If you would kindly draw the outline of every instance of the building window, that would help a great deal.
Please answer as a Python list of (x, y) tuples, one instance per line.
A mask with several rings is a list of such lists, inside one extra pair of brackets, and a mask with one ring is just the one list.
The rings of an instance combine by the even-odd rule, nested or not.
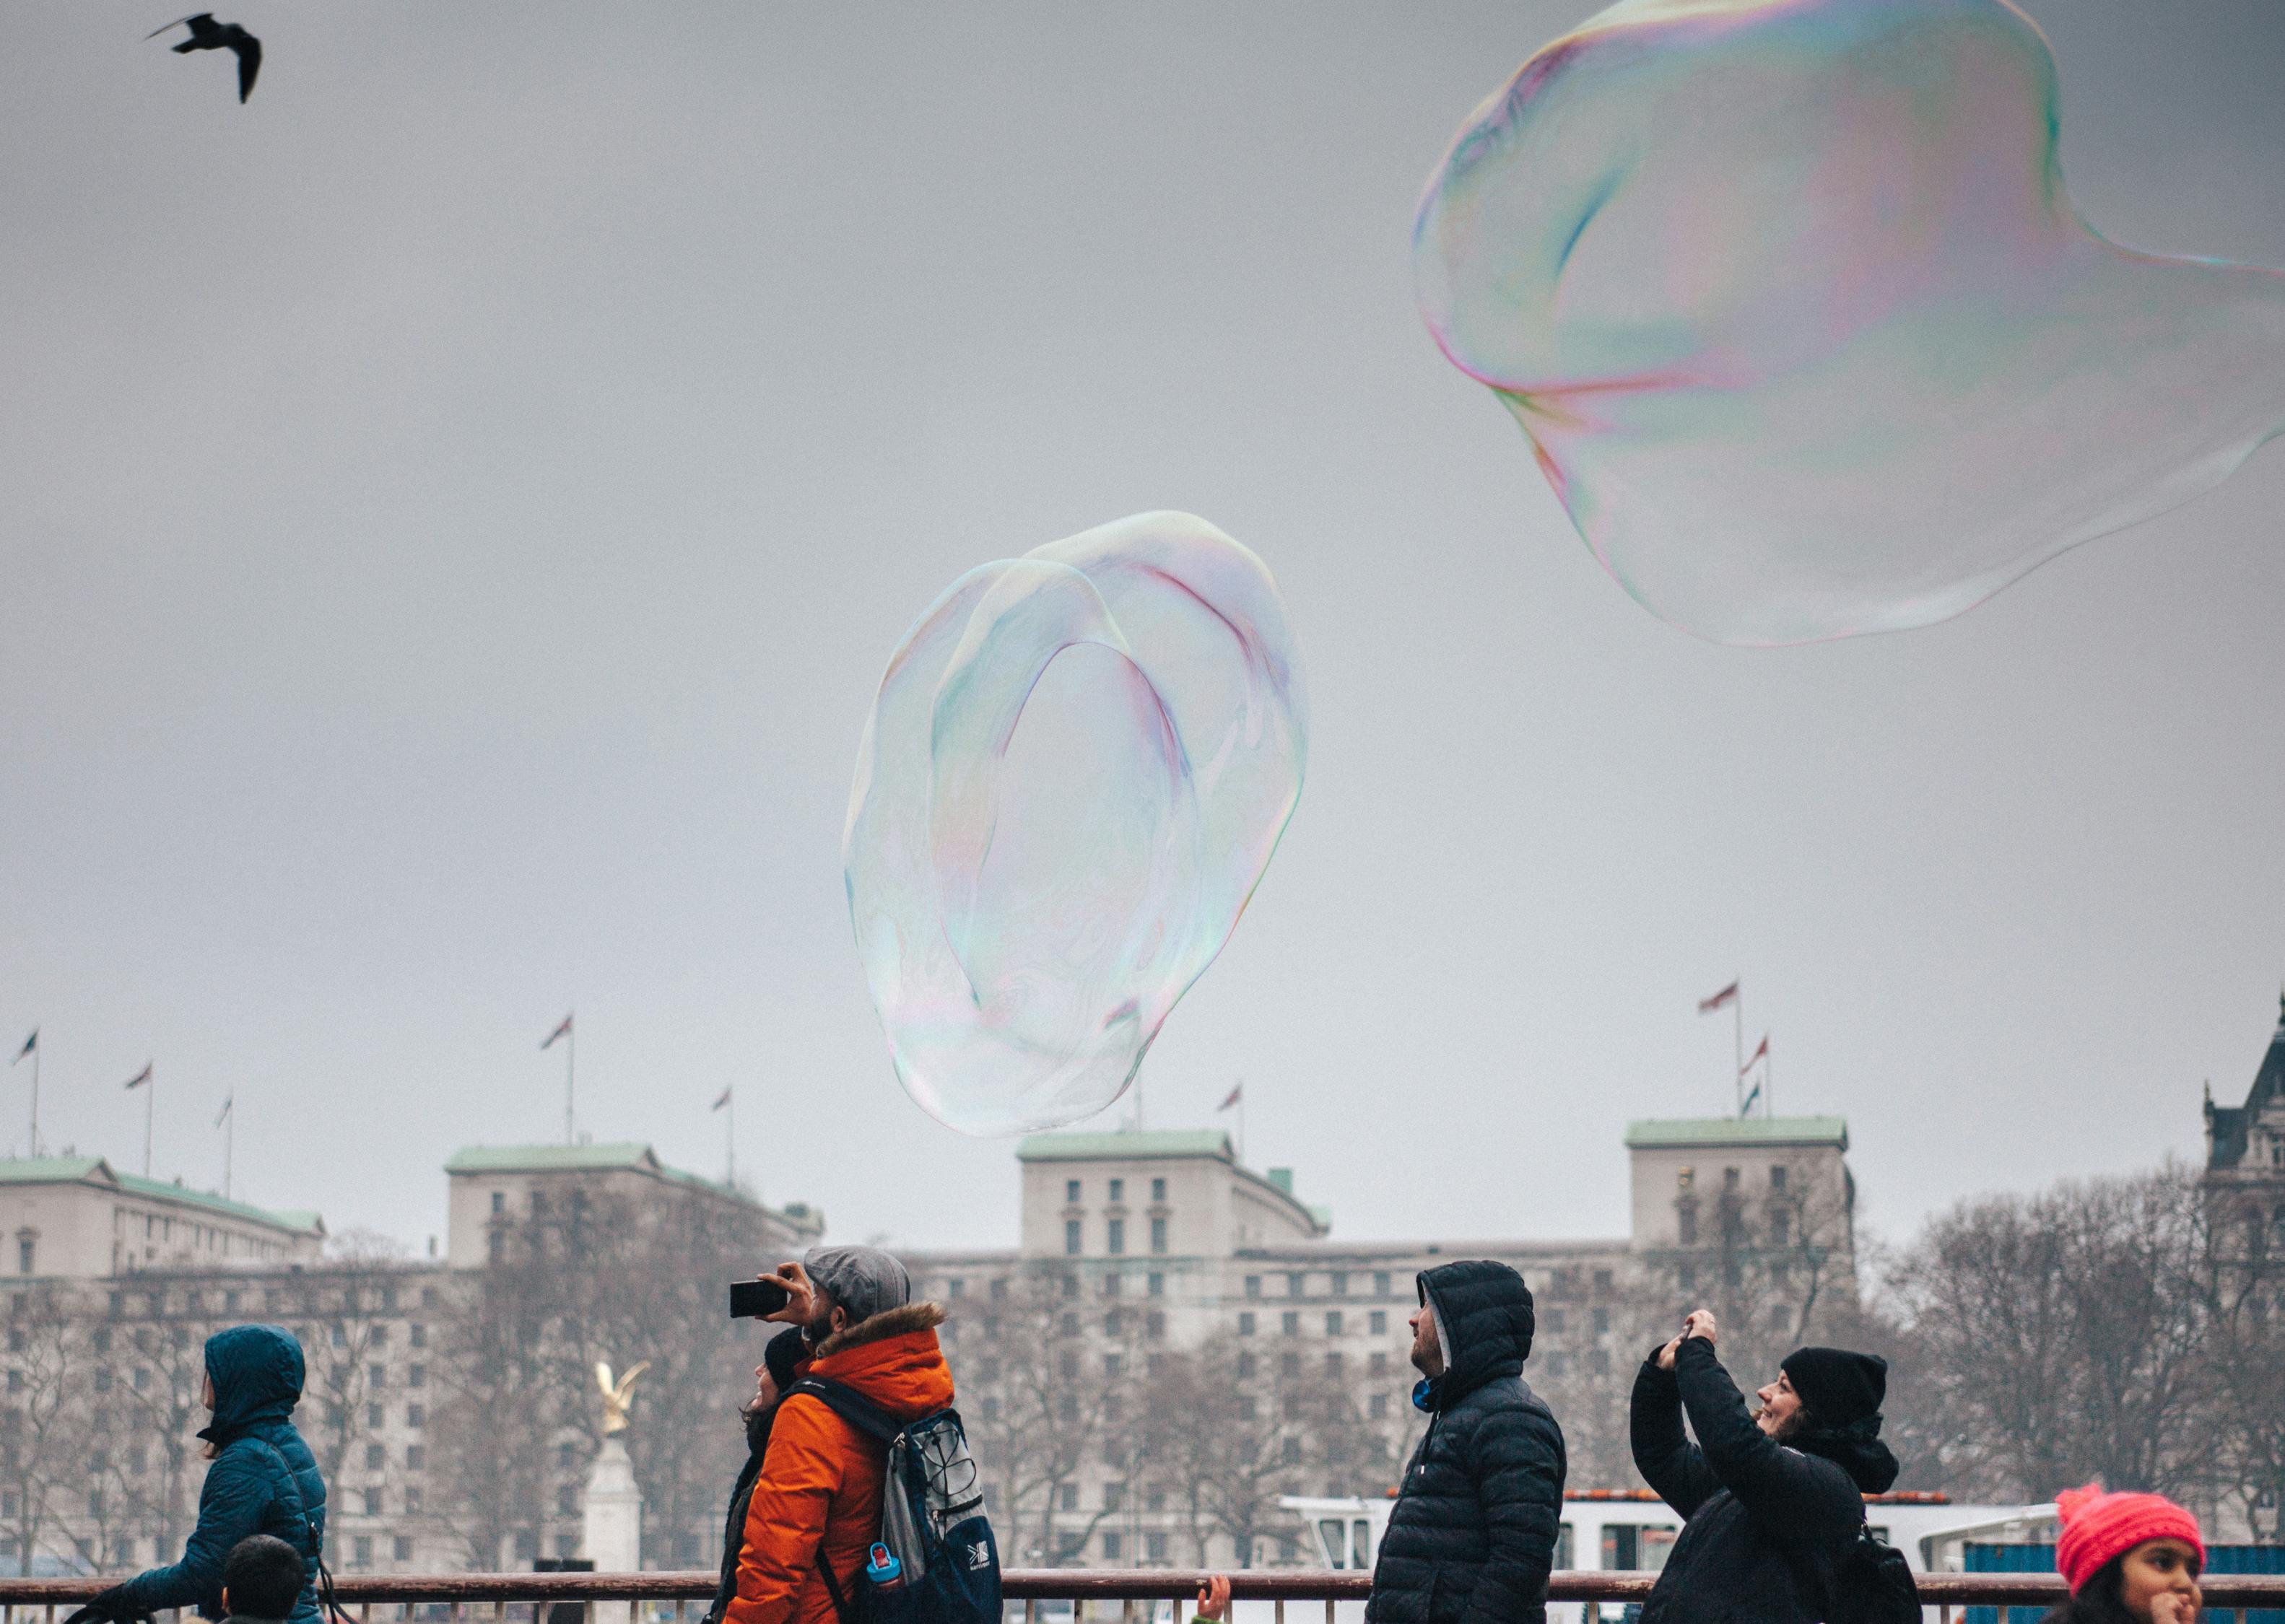
[(1772, 1246), (1782, 1247), (1788, 1245), (1790, 1241), (1790, 1215), (1788, 1212), (1781, 1208), (1771, 1212), (1770, 1219)]
[(1261, 1295), (1261, 1277), (1257, 1275), (1249, 1275), (1244, 1278), (1244, 1291), (1246, 1298), (1258, 1299)]
[(370, 1566), (373, 1560), (373, 1542), (372, 1536), (359, 1535), (355, 1538), (353, 1543), (353, 1565), (359, 1567)]
[(1078, 1508), (1079, 1487), (1077, 1484), (1067, 1482), (1059, 1487), (1058, 1495), (1060, 1509), (1065, 1511), (1076, 1511)]
[(414, 1363), (408, 1367), (406, 1385), (412, 1388), (420, 1388), (425, 1386), (425, 1364)]
[(1781, 1192), (1786, 1189), (1788, 1172), (1787, 1167), (1781, 1165), (1774, 1165), (1770, 1168), (1770, 1183), (1772, 1190)]
[(1251, 1312), (1241, 1312), (1238, 1316), (1237, 1334), (1241, 1336), (1253, 1336), (1256, 1331), (1256, 1315)]
[(384, 1413), (382, 1406), (377, 1403), (367, 1405), (367, 1425), (369, 1429), (378, 1431), (384, 1426)]
[(1782, 1333), (1789, 1330), (1791, 1325), (1791, 1311), (1786, 1305), (1779, 1304), (1771, 1306), (1769, 1312), (1768, 1322), (1770, 1330)]
[(506, 1195), (504, 1191), (495, 1190), (491, 1193), (491, 1211), (494, 1215), (504, 1214), (506, 1208)]
[(1103, 1276), (1103, 1295), (1108, 1298), (1117, 1298), (1122, 1294), (1124, 1275), (1113, 1270)]
[(1081, 1222), (1078, 1220), (1067, 1220), (1064, 1224), (1064, 1251), (1066, 1256), (1076, 1256), (1081, 1253)]
[(989, 1297), (994, 1300), (1004, 1300), (1008, 1294), (1008, 1280), (1004, 1277), (994, 1277), (990, 1283)]
[(1731, 1166), (1724, 1169), (1725, 1189), (1735, 1189), (1740, 1185), (1740, 1169)]
[(380, 1470), (385, 1467), (386, 1456), (385, 1447), (379, 1443), (367, 1444), (365, 1454), (365, 1464), (368, 1470)]
[(1103, 1323), (1103, 1332), (1106, 1337), (1115, 1338), (1123, 1333), (1124, 1321), (1121, 1311), (1114, 1308), (1105, 1314)]
[(1150, 1247), (1153, 1254), (1165, 1254), (1168, 1249), (1168, 1221), (1164, 1216), (1152, 1216), (1150, 1220)]
[(1166, 1191), (1167, 1188), (1166, 1181), (1163, 1176), (1151, 1179), (1151, 1201), (1155, 1204), (1164, 1204), (1167, 1198)]
[(1612, 1291), (1614, 1286), (1614, 1272), (1606, 1267), (1593, 1271), (1593, 1290), (1598, 1293), (1606, 1293)]
[(1164, 1296), (1165, 1275), (1158, 1273), (1152, 1273), (1147, 1275), (1147, 1295), (1156, 1298)]
[(1240, 1379), (1251, 1379), (1256, 1376), (1258, 1369), (1257, 1357), (1250, 1352), (1241, 1352), (1237, 1357), (1237, 1374)]
[(1344, 1272), (1335, 1271), (1329, 1276), (1332, 1294), (1336, 1296), (1347, 1296), (1348, 1289), (1348, 1275)]
[(425, 1423), (425, 1413), (423, 1405), (416, 1403), (408, 1406), (406, 1412), (406, 1427), (416, 1430), (421, 1428)]
[(1694, 1263), (1685, 1260), (1676, 1265), (1677, 1284), (1681, 1291), (1687, 1293), (1694, 1290), (1696, 1282), (1696, 1267)]
[(1066, 1204), (1075, 1205), (1081, 1203), (1081, 1181), (1076, 1179), (1066, 1181)]
[(1386, 1377), (1388, 1373), (1388, 1354), (1384, 1351), (1376, 1351), (1370, 1356), (1370, 1370), (1371, 1375), (1378, 1377)]
[(1123, 1255), (1125, 1251), (1125, 1227), (1123, 1220), (1114, 1218), (1107, 1221), (1107, 1251), (1112, 1255)]
[(1282, 1315), (1281, 1330), (1284, 1336), (1299, 1336), (1300, 1318), (1297, 1311), (1285, 1311)]
[(1286, 1378), (1298, 1377), (1300, 1372), (1300, 1355), (1295, 1352), (1286, 1352), (1280, 1356), (1280, 1374)]
[(373, 1389), (380, 1389), (386, 1386), (386, 1366), (375, 1364), (369, 1367), (369, 1386)]
[[(425, 1469), (425, 1447), (418, 1443), (407, 1445), (405, 1455), (405, 1465), (409, 1470), (417, 1471)], [(408, 1510), (417, 1509), (408, 1504)]]
[(1343, 1315), (1339, 1310), (1327, 1311), (1325, 1317), (1325, 1334), (1329, 1337), (1339, 1337), (1344, 1334)]
[(18, 1239), (19, 1271), (20, 1275), (28, 1276), (35, 1274), (36, 1235), (34, 1231), (20, 1232)]
[(1122, 1552), (1122, 1540), (1119, 1533), (1105, 1532), (1101, 1537), (1102, 1554), (1106, 1560), (1114, 1561), (1120, 1559)]
[(561, 1516), (574, 1516), (579, 1514), (579, 1499), (577, 1488), (569, 1484), (559, 1487), (556, 1502), (557, 1513)]
[(378, 1487), (368, 1487), (362, 1491), (364, 1512), (366, 1516), (377, 1517), (384, 1513), (384, 1491)]
[(1155, 1533), (1145, 1535), (1147, 1559), (1152, 1565), (1162, 1566), (1169, 1561), (1169, 1536), (1164, 1534)]
[(1325, 1368), (1327, 1375), (1331, 1377), (1339, 1378), (1344, 1373), (1343, 1353), (1338, 1350), (1329, 1350), (1325, 1355)]
[(413, 1542), (410, 1537), (399, 1535), (393, 1538), (393, 1558), (399, 1562), (408, 1562), (413, 1558)]
[(954, 1277), (948, 1281), (947, 1287), (948, 1295), (952, 1299), (958, 1300), (962, 1297), (964, 1289), (964, 1278)]
[(1695, 1201), (1684, 1200), (1678, 1203), (1676, 1208), (1678, 1244), (1684, 1246), (1695, 1246), (1698, 1243), (1697, 1210)]
[(1382, 1310), (1375, 1310), (1369, 1314), (1369, 1330), (1370, 1334), (1378, 1336), (1387, 1334), (1387, 1314)]
[(1287, 1295), (1298, 1298), (1306, 1295), (1306, 1273), (1296, 1271), (1287, 1274)]
[(1386, 1419), (1387, 1413), (1387, 1395), (1384, 1393), (1373, 1393), (1368, 1398), (1368, 1415), (1370, 1418), (1377, 1420)]
[(1388, 1271), (1377, 1271), (1374, 1275), (1374, 1291), (1376, 1295), (1384, 1296), (1388, 1295), (1392, 1290), (1391, 1275)]
[(1599, 1337), (1607, 1333), (1610, 1326), (1610, 1314), (1607, 1307), (1598, 1306), (1593, 1308), (1591, 1315), (1593, 1332), (1596, 1336)]
[(1109, 1202), (1112, 1204), (1124, 1204), (1124, 1178), (1113, 1178), (1109, 1181)]

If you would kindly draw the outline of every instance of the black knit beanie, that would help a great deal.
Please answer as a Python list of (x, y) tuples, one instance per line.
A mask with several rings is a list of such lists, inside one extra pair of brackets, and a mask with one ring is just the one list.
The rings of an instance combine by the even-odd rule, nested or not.
[(1885, 1396), (1887, 1361), (1880, 1356), (1832, 1348), (1810, 1346), (1797, 1349), (1781, 1361), (1781, 1368), (1807, 1407), (1815, 1424), (1838, 1429), (1878, 1414)]
[(782, 1396), (797, 1378), (797, 1366), (809, 1355), (802, 1332), (798, 1327), (782, 1330), (766, 1345), (764, 1354), (764, 1363), (779, 1394)]

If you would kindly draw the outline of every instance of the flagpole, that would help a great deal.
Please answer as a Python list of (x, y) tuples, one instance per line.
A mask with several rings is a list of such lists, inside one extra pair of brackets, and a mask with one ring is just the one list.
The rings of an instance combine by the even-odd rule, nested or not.
[(40, 1154), (37, 1126), (39, 1094), (41, 1054), (35, 1044), (33, 1053), (35, 1066), (32, 1080), (30, 1114), (30, 1156), (35, 1157)]
[(1742, 978), (1734, 978), (1733, 984), (1738, 990), (1731, 1001), (1733, 1009), (1733, 1051), (1735, 1064), (1733, 1074), (1733, 1097), (1738, 1101), (1739, 1117), (1742, 1121), (1744, 1113), (1743, 1076), (1744, 1063), (1742, 1043)]
[(143, 1173), (145, 1179), (152, 1177), (152, 1128), (155, 1094), (155, 1080), (154, 1074), (145, 1081), (146, 1094), (146, 1117)]
[(225, 1138), (225, 1161), (223, 1195), (225, 1200), (231, 1199), (235, 1120), (233, 1094), (226, 1102), (224, 1117)]
[(725, 1092), (728, 1095), (726, 1104), (726, 1186), (734, 1193), (735, 1189), (734, 1136), (734, 1086)]
[(574, 1073), (576, 1059), (576, 1028), (567, 1016), (566, 1040), (567, 1053), (565, 1121), (567, 1147), (577, 1143), (574, 1124)]

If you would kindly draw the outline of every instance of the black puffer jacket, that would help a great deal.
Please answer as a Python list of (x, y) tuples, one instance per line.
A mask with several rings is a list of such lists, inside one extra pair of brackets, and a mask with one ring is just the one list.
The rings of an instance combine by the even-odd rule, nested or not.
[[(1877, 1437), (1878, 1416), (1845, 1432), (1810, 1430), (1781, 1445), (1759, 1431), (1740, 1393), (1704, 1338), (1683, 1341), (1672, 1372), (1646, 1361), (1633, 1388), (1630, 1421), (1632, 1456), (1644, 1479), (1686, 1523), (1642, 1612), (1640, 1624), (1810, 1624), (1829, 1616), (1833, 1568), (1865, 1519), (1861, 1494), (1883, 1492), (1896, 1477), (1899, 1464)], [(1688, 1443), (1682, 1424), (1684, 1410), (1700, 1443)]]
[(1417, 1276), (1422, 1299), (1434, 1307), (1443, 1333), (1448, 1368), (1441, 1377), (1419, 1385), (1413, 1401), (1432, 1416), (1427, 1431), (1413, 1455), (1379, 1548), (1366, 1616), (1368, 1624), (1543, 1624), (1547, 1582), (1559, 1529), (1567, 1460), (1563, 1435), (1551, 1411), (1519, 1378), (1535, 1330), (1532, 1298), (1520, 1276), (1505, 1264), (1480, 1260), (1449, 1264)]

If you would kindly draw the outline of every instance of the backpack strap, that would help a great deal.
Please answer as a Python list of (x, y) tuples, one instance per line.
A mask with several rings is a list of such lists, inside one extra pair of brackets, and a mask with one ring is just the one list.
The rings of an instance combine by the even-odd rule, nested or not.
[(301, 1521), (308, 1545), (306, 1554), (317, 1567), (316, 1589), (322, 1618), (335, 1620), (340, 1624), (351, 1624), (350, 1619), (336, 1600), (332, 1575), (324, 1560), (322, 1542), (314, 1519), (309, 1515), (291, 1465), (274, 1444), (255, 1433), (243, 1435), (268, 1452), (278, 1463), (290, 1502), (291, 1513)]
[(830, 1602), (841, 1624), (860, 1624), (853, 1609), (846, 1599), (821, 1542), (816, 1565), (826, 1586)]
[(792, 1385), (788, 1396), (805, 1393), (818, 1398), (851, 1425), (885, 1446), (891, 1444), (905, 1431), (905, 1424), (870, 1400), (843, 1384), (813, 1377), (804, 1377)]

